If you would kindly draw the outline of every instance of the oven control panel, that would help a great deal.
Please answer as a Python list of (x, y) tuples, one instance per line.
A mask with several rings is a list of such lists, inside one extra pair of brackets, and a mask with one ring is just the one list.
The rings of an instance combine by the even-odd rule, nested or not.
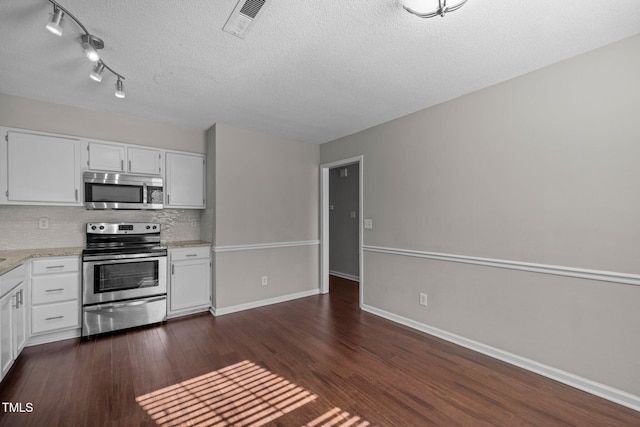
[(155, 234), (160, 233), (160, 224), (156, 223), (88, 223), (86, 226), (86, 234), (107, 234), (111, 235), (124, 234)]

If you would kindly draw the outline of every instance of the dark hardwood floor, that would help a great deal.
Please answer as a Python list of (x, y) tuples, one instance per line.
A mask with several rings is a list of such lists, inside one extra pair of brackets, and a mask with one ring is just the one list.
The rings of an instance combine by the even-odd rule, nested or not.
[(360, 311), (357, 306), (358, 284), (333, 277), (330, 295), (315, 296), (215, 318), (208, 313), (174, 320), (164, 324), (101, 337), (85, 342), (69, 340), (26, 348), (0, 386), (0, 401), (32, 405), (32, 412), (16, 413), (0, 411), (0, 426), (119, 426), (186, 425), (361, 426), (492, 425), (502, 426), (607, 425), (640, 425), (639, 413), (524, 370)]

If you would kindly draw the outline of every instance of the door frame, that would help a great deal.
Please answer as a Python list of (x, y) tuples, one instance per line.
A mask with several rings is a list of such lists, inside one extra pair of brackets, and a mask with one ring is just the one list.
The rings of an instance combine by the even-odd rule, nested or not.
[(329, 292), (329, 170), (336, 168), (355, 164), (359, 164), (359, 210), (358, 214), (359, 236), (359, 304), (361, 307), (363, 300), (363, 288), (364, 282), (363, 265), (363, 174), (363, 155), (361, 155), (320, 165), (321, 177), (320, 181), (321, 187), (320, 217), (321, 221), (320, 228), (320, 251), (321, 255), (320, 264), (320, 293), (325, 294)]

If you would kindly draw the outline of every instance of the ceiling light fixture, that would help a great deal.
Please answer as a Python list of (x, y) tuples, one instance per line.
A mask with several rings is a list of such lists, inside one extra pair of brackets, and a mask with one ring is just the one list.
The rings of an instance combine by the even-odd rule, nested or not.
[(62, 24), (62, 19), (64, 16), (64, 12), (58, 7), (54, 5), (54, 11), (51, 20), (46, 24), (45, 28), (52, 33), (58, 36), (62, 36), (63, 31)]
[(96, 64), (90, 74), (90, 78), (101, 83), (105, 69), (109, 70), (117, 78), (116, 87), (116, 97), (121, 98), (125, 97), (123, 86), (124, 77), (120, 74), (116, 72), (105, 63), (98, 53), (98, 50), (104, 49), (104, 44), (103, 40), (90, 33), (87, 29), (76, 17), (54, 0), (47, 0), (52, 4), (54, 9), (51, 20), (47, 24), (45, 28), (54, 34), (60, 36), (62, 35), (62, 20), (65, 15), (69, 16), (81, 28), (84, 33), (80, 38), (81, 47), (89, 60)]
[(409, 12), (421, 18), (429, 18), (438, 16), (444, 17), (446, 13), (454, 11), (463, 6), (468, 0), (463, 0), (453, 6), (448, 6), (447, 0), (437, 0), (438, 5), (436, 10), (434, 10), (435, 4), (435, 0), (402, 0), (403, 8)]

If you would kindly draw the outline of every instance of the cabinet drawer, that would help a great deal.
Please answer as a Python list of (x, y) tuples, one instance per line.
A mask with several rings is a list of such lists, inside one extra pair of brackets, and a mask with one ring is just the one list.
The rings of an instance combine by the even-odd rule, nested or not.
[(34, 276), (32, 279), (32, 304), (37, 304), (50, 303), (73, 300), (79, 299), (79, 273), (66, 273), (61, 274), (42, 276)]
[(79, 257), (67, 257), (63, 258), (50, 258), (36, 259), (32, 261), (32, 275), (43, 274), (48, 274), (64, 272), (75, 272), (79, 271)]
[(71, 301), (66, 302), (32, 307), (32, 331), (34, 334), (70, 328), (75, 328), (80, 327), (79, 320), (79, 306), (78, 301)]
[(195, 259), (209, 258), (210, 256), (211, 246), (204, 246), (202, 247), (198, 247), (175, 249), (171, 249), (169, 252), (171, 262), (172, 261), (190, 260)]

